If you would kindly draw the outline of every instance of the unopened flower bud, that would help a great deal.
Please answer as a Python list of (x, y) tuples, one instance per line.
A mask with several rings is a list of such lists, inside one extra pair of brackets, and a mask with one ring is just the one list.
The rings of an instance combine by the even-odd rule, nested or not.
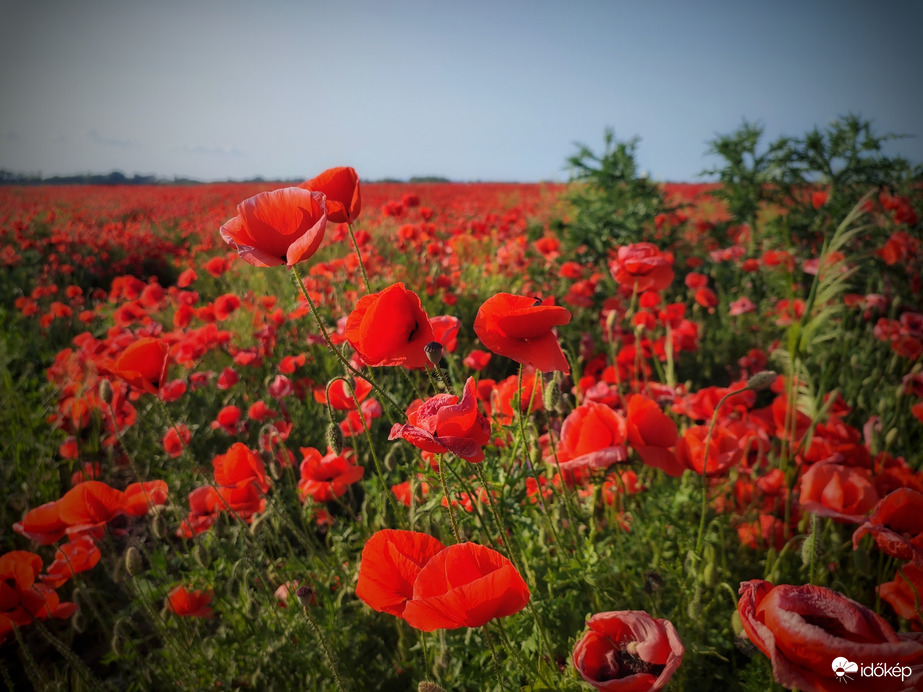
[(113, 392), (111, 384), (108, 380), (102, 379), (99, 384), (99, 396), (106, 405), (110, 405), (113, 398)]
[(769, 388), (775, 381), (778, 375), (775, 371), (762, 371), (750, 377), (747, 383), (747, 389), (755, 391), (760, 391)]
[(135, 576), (141, 573), (143, 569), (143, 560), (139, 550), (134, 546), (129, 546), (124, 555), (125, 568), (129, 575)]
[(433, 682), (427, 681), (421, 681), (418, 685), (418, 692), (446, 692), (444, 688), (437, 684)]
[(424, 352), (427, 358), (433, 365), (437, 365), (441, 362), (443, 355), (443, 345), (437, 341), (430, 341), (424, 348)]
[(545, 410), (550, 411), (555, 410), (561, 399), (561, 394), (557, 384), (556, 378), (552, 378), (546, 385), (543, 392), (543, 401)]
[(344, 443), (342, 430), (340, 428), (336, 423), (331, 422), (327, 425), (326, 434), (327, 445), (339, 456), (342, 452)]

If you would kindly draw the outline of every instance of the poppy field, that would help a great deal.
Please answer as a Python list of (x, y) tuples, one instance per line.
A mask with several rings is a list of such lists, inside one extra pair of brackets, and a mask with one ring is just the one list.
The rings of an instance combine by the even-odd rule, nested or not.
[(0, 188), (0, 672), (7, 689), (227, 690), (912, 690), (923, 685), (923, 204), (919, 170), (886, 155), (866, 122), (847, 117), (829, 128), (764, 146), (761, 129), (748, 125), (711, 143), (720, 160), (713, 184), (658, 184), (638, 175), (631, 142), (607, 138), (604, 152), (579, 149), (569, 184), (367, 183), (350, 167), (331, 168), (302, 183)]

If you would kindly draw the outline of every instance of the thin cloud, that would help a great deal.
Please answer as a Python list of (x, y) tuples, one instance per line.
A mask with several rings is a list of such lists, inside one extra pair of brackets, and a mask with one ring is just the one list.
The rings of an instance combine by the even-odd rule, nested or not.
[(88, 134), (90, 140), (96, 143), (108, 146), (121, 147), (127, 147), (136, 146), (137, 143), (133, 141), (107, 137), (105, 137), (99, 133), (99, 131), (95, 129), (91, 129)]

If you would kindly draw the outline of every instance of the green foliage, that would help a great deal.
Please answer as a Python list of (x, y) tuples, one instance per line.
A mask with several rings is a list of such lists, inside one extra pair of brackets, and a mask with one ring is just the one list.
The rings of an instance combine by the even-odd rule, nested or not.
[[(638, 172), (635, 153), (639, 141), (637, 137), (624, 141), (617, 140), (613, 130), (607, 129), (604, 136), (604, 148), (601, 154), (594, 153), (587, 145), (578, 145), (578, 152), (567, 159), (571, 170), (571, 187), (567, 197), (573, 207), (574, 216), (564, 229), (567, 245), (580, 257), (592, 261), (605, 260), (610, 251), (623, 244), (654, 240), (655, 216), (668, 210), (659, 186)], [(659, 239), (666, 242), (670, 239)]]

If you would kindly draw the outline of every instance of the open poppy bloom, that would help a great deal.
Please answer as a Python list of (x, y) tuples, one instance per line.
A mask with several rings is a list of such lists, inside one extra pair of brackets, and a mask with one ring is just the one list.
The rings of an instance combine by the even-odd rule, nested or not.
[(800, 484), (799, 502), (805, 510), (844, 523), (860, 524), (879, 500), (878, 494), (870, 481), (868, 472), (864, 469), (856, 468), (826, 461), (814, 463), (801, 477)]
[(169, 610), (177, 615), (185, 617), (196, 617), (209, 618), (213, 617), (213, 613), (209, 605), (213, 596), (210, 591), (196, 590), (190, 590), (181, 585), (176, 587), (167, 595), (166, 604)]
[(581, 478), (593, 469), (602, 469), (627, 459), (627, 424), (624, 418), (610, 407), (604, 404), (590, 402), (579, 406), (570, 413), (562, 424), (557, 455), (561, 470), (567, 479)]
[(238, 442), (232, 445), (225, 454), (215, 456), (212, 462), (214, 470), (215, 482), (220, 486), (228, 488), (241, 488), (248, 485), (256, 485), (261, 491), (266, 492), (270, 486), (263, 462), (252, 450), (242, 443)]
[(609, 269), (612, 276), (621, 287), (634, 290), (639, 292), (664, 290), (672, 281), (674, 276), (672, 265), (672, 254), (663, 254), (653, 243), (643, 242), (620, 247), (616, 256), (609, 262)]
[(379, 292), (362, 297), (348, 318), (345, 331), (345, 337), (368, 366), (403, 366), (409, 368), (423, 368), (429, 362), (424, 351), (426, 344), (434, 340), (433, 328), (417, 294), (405, 288), (403, 283), (398, 282)]
[(413, 598), (406, 603), (401, 617), (413, 627), (425, 631), (481, 626), (493, 619), (517, 613), (527, 605), (530, 595), (527, 585), (508, 559), (492, 549), (472, 543), (463, 543), (450, 546), (432, 556), (421, 569), (413, 584)]
[(298, 187), (311, 191), (320, 191), (326, 196), (327, 214), (328, 220), (334, 223), (352, 223), (359, 215), (361, 208), (361, 201), (359, 179), (355, 170), (351, 167), (335, 167), (326, 170), (314, 178), (303, 183)]
[(589, 630), (575, 646), (573, 653), (573, 664), (583, 679), (597, 689), (607, 692), (640, 692), (663, 689), (682, 662), (684, 647), (672, 623), (664, 619), (655, 619), (643, 611), (612, 611), (594, 614), (587, 622)]
[(572, 315), (565, 307), (544, 305), (532, 298), (505, 293), (498, 293), (483, 303), (476, 316), (473, 327), (476, 334), (485, 347), (491, 351), (509, 358), (523, 365), (532, 365), (541, 372), (561, 371), (568, 374), (571, 369), (551, 328), (569, 323)]
[(31, 623), (34, 619), (63, 618), (70, 617), (77, 609), (76, 603), (62, 602), (52, 587), (36, 581), (42, 566), (42, 559), (39, 555), (26, 551), (11, 551), (0, 556), (0, 644), (12, 633), (14, 626), (21, 626)]
[(482, 447), (490, 441), (490, 424), (487, 418), (478, 411), (474, 379), (469, 377), (465, 384), (462, 399), (450, 394), (438, 394), (408, 413), (408, 424), (393, 424), (388, 440), (402, 438), (422, 450), (435, 453), (451, 452), (472, 463), (480, 462), (484, 457)]
[(74, 575), (92, 569), (99, 561), (101, 557), (101, 552), (91, 537), (81, 536), (64, 544), (56, 551), (54, 562), (47, 568), (46, 573), (39, 576), (42, 582), (48, 586), (56, 589), (65, 583)]
[(413, 596), (413, 586), (424, 565), (445, 547), (439, 540), (425, 533), (410, 531), (386, 529), (377, 532), (366, 543), (362, 553), (356, 590), (356, 595), (374, 610), (398, 616), (402, 615), (406, 604)]
[(641, 394), (635, 394), (627, 402), (627, 428), (629, 445), (639, 454), (646, 465), (661, 469), (671, 476), (680, 477), (686, 468), (677, 458), (672, 448), (677, 442), (677, 425), (660, 408), (654, 401)]
[(303, 458), (300, 467), (300, 479), (297, 485), (299, 497), (303, 500), (310, 496), (317, 502), (327, 502), (344, 494), (349, 486), (361, 479), (364, 474), (364, 467), (354, 465), (352, 449), (345, 449), (339, 455), (328, 448), (328, 453), (323, 456), (316, 448), (300, 448)]
[(298, 187), (290, 187), (261, 193), (242, 202), (237, 206), (238, 214), (220, 227), (220, 234), (227, 244), (236, 249), (241, 259), (250, 264), (264, 267), (284, 264), (289, 267), (308, 259), (316, 252), (323, 239), (327, 222), (327, 216), (324, 193), (317, 191), (311, 191)]
[(923, 566), (923, 494), (910, 488), (899, 488), (888, 494), (877, 503), (866, 521), (853, 533), (853, 545), (855, 550), (864, 534), (871, 533), (880, 550), (893, 557), (903, 560), (912, 560), (916, 566)]
[(131, 385), (145, 392), (157, 394), (166, 378), (169, 356), (169, 346), (160, 339), (152, 337), (146, 337), (138, 340), (129, 345), (119, 356), (115, 361), (111, 369), (113, 373)]
[(911, 635), (898, 634), (890, 624), (872, 610), (832, 590), (813, 585), (777, 585), (758, 579), (740, 583), (738, 610), (745, 634), (755, 646), (771, 660), (774, 680), (787, 688), (829, 691), (840, 689), (843, 682), (833, 667), (834, 661), (844, 657), (847, 662), (871, 663), (889, 669), (896, 666), (906, 672), (898, 684), (895, 679), (853, 676), (848, 687), (855, 690), (918, 689), (923, 675), (923, 642)]

